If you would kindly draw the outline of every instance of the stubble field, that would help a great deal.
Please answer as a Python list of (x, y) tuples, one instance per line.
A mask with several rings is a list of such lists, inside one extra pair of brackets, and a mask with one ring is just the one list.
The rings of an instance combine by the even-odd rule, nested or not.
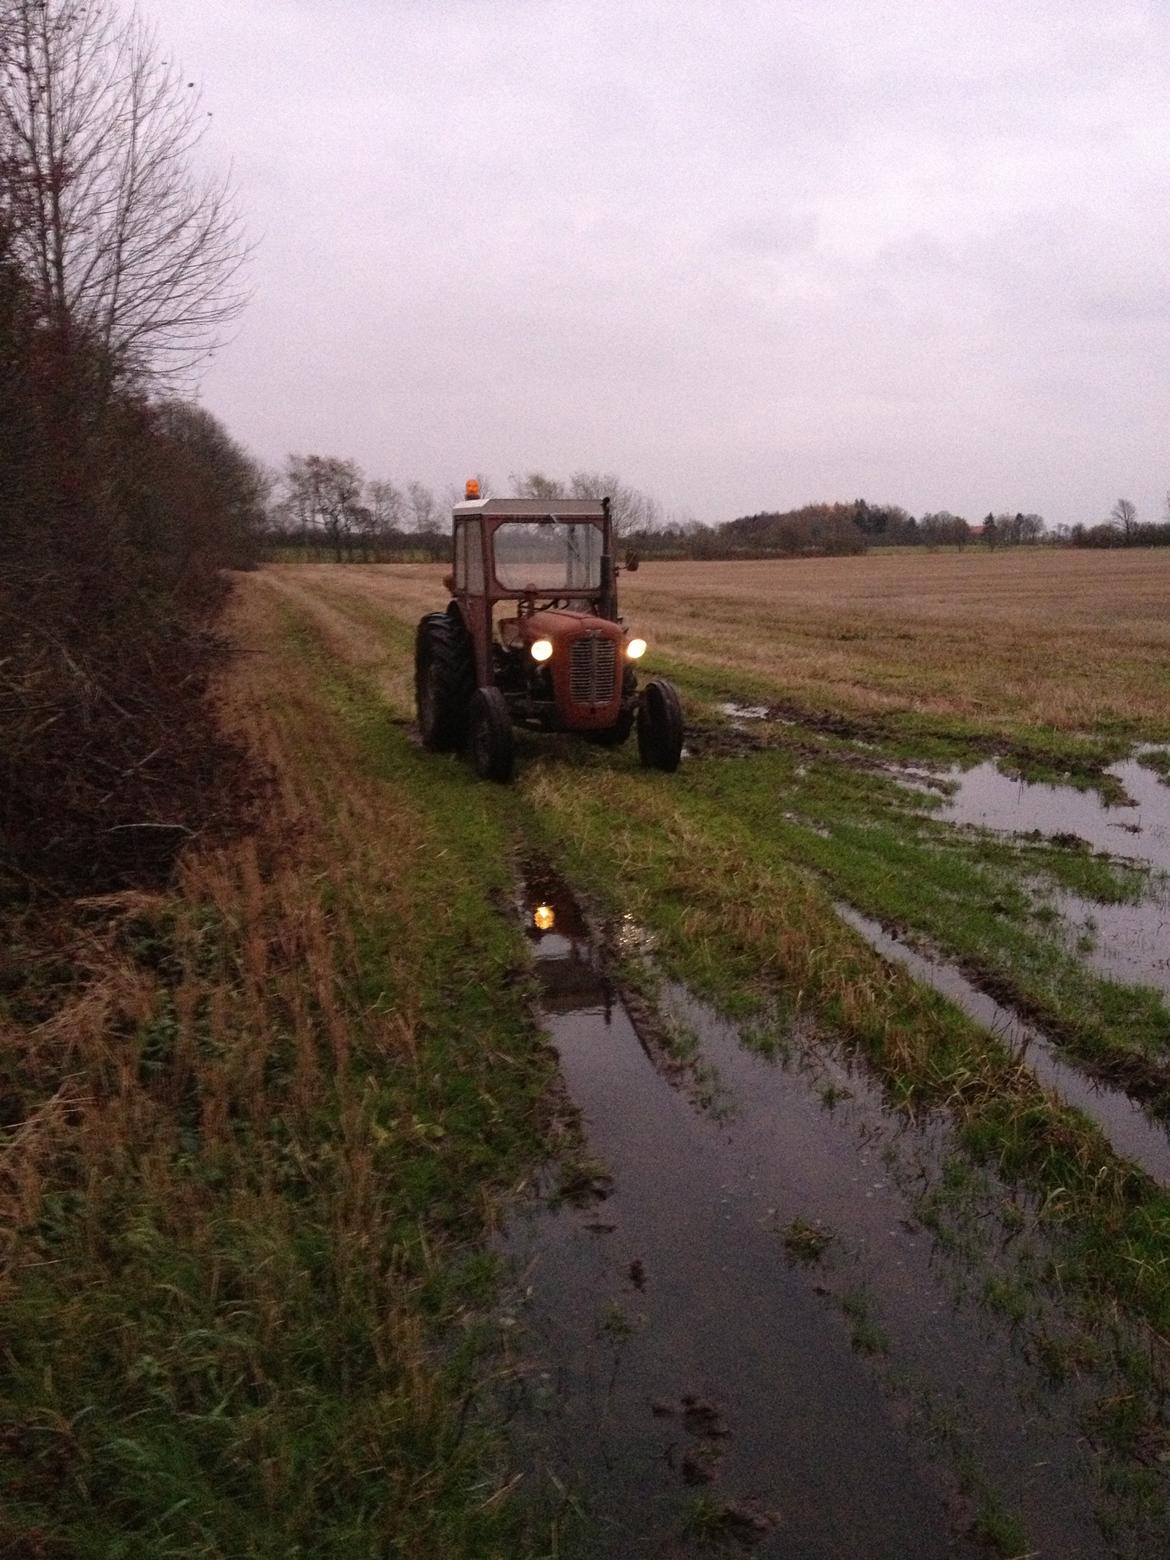
[[(272, 775), (264, 815), (245, 839), (190, 851), (174, 892), (82, 907), (66, 965), (0, 1009), (22, 1115), (5, 1148), (12, 1372), (4, 1456), (21, 1470), (3, 1536), (46, 1553), (158, 1553), (654, 1554), (741, 1543), (761, 1554), (1153, 1554), (1166, 1529), (1170, 1307), (1170, 1013), (1154, 927), (1165, 924), (1170, 556), (1033, 552), (730, 564), (649, 564), (621, 581), (624, 618), (650, 641), (647, 670), (676, 680), (688, 714), (688, 753), (675, 777), (639, 770), (635, 754), (522, 735), (513, 787), (484, 786), (461, 757), (423, 754), (412, 732), (411, 640), (418, 616), (444, 603), (438, 567), (273, 565), (238, 579), (229, 627), (240, 648), (221, 703)], [(817, 1364), (787, 1441), (779, 1365), (787, 1335)], [(559, 961), (602, 982), (573, 1018), (547, 978)], [(576, 930), (555, 945), (533, 930), (534, 894)], [(870, 1450), (863, 1480), (841, 1425), (842, 1398)], [(983, 828), (1003, 784), (1014, 788), (1016, 822)], [(623, 1013), (639, 1040), (621, 1051)]]

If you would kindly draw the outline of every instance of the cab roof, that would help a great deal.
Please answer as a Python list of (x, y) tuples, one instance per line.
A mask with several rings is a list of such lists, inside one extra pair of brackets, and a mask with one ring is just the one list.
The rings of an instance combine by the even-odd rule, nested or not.
[(602, 499), (564, 499), (491, 498), (465, 501), (456, 504), (453, 509), (453, 517), (498, 516), (538, 520), (548, 518), (559, 520), (602, 519), (604, 514)]

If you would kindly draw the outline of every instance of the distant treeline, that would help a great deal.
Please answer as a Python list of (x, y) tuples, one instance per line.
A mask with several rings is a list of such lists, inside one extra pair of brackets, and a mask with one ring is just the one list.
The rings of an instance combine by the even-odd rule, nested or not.
[[(280, 472), (273, 474), (264, 537), (265, 551), (270, 558), (346, 562), (441, 561), (449, 556), (451, 544), (451, 509), (464, 498), (463, 489), (451, 486), (438, 496), (422, 482), (368, 477), (354, 461), (330, 456), (290, 454)], [(662, 525), (662, 511), (653, 499), (626, 484), (612, 472), (577, 471), (565, 482), (538, 472), (511, 475), (506, 490), (509, 496), (544, 499), (553, 507), (558, 499), (609, 496), (615, 531), (621, 537), (639, 529), (655, 533)], [(477, 475), (481, 497), (493, 497), (494, 487), (487, 475)]]
[[(610, 473), (580, 470), (564, 481), (536, 471), (510, 477), (505, 490), (509, 495), (547, 499), (552, 508), (558, 499), (610, 496), (615, 533), (622, 545), (650, 558), (709, 559), (856, 555), (875, 547), (963, 548), (976, 545), (992, 549), (1039, 544), (1088, 547), (1170, 544), (1170, 524), (1139, 524), (1132, 502), (1119, 500), (1105, 523), (1048, 529), (1040, 514), (1019, 512), (988, 513), (977, 523), (945, 510), (915, 516), (901, 506), (864, 500), (810, 504), (783, 511), (763, 511), (709, 526), (692, 517), (666, 514), (656, 500)], [(463, 492), (451, 487), (439, 498), (422, 483), (370, 479), (351, 461), (316, 455), (292, 455), (275, 481), (266, 530), (267, 553), (273, 558), (348, 561), (442, 561), (450, 549), (450, 511)], [(494, 493), (489, 478), (479, 475), (480, 491), (486, 498)]]
[(628, 540), (646, 555), (718, 559), (812, 556), (845, 556), (865, 553), (872, 546), (964, 547), (978, 542), (991, 548), (1037, 542), (1045, 536), (1044, 522), (1038, 514), (989, 514), (979, 527), (946, 510), (915, 517), (899, 505), (871, 504), (861, 498), (850, 503), (812, 504), (788, 511), (768, 511), (731, 520), (713, 527), (667, 523), (655, 529), (632, 532)]
[(1079, 524), (1072, 527), (1067, 534), (1056, 539), (1070, 545), (1082, 548), (1104, 548), (1109, 549), (1133, 546), (1149, 547), (1170, 545), (1170, 521), (1162, 523), (1136, 523), (1126, 531), (1112, 523), (1102, 523), (1089, 527)]

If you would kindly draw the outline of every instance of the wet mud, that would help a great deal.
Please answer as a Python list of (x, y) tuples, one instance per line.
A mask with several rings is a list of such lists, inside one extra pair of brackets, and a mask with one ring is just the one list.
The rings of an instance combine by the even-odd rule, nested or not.
[(720, 1111), (702, 1109), (643, 1040), (607, 977), (599, 943), (566, 887), (545, 871), (531, 877), (519, 907), (531, 940), (549, 1030), (589, 1145), (574, 1197), (518, 1207), (501, 1242), (516, 1274), (511, 1317), (528, 1363), (509, 1404), (525, 1459), (554, 1489), (567, 1488), (587, 1515), (591, 1556), (690, 1555), (717, 1539), (761, 1555), (871, 1559), (983, 1554), (978, 1517), (989, 1509), (1021, 1512), (1034, 1554), (1085, 1558), (1105, 1552), (1091, 1509), (1085, 1450), (1069, 1395), (1043, 1390), (1007, 1325), (972, 1296), (917, 1215), (921, 1195), (939, 1181), (949, 1139), (941, 1122), (912, 1123), (886, 1107), (875, 1085), (827, 1046), (805, 1044), (784, 1066), (746, 1049), (738, 1032), (676, 987), (662, 998), (671, 1020), (692, 1030), (722, 1086)]
[(1126, 1092), (1085, 1076), (1080, 1070), (1062, 1061), (1043, 1032), (1025, 1022), (1016, 1011), (975, 986), (959, 969), (936, 956), (929, 956), (849, 907), (838, 903), (837, 911), (882, 957), (905, 968), (915, 979), (947, 996), (976, 1021), (1000, 1037), (1013, 1055), (1066, 1104), (1076, 1107), (1097, 1124), (1119, 1154), (1133, 1161), (1160, 1183), (1170, 1188), (1170, 1135), (1165, 1124), (1150, 1115)]

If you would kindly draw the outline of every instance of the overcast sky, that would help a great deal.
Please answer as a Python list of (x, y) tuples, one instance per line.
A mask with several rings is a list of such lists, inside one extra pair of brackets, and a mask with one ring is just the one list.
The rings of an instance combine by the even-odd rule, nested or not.
[(669, 0), (142, 0), (168, 56), (179, 58), (212, 112), (204, 157), (233, 169), (255, 247), (252, 303), (203, 384), (203, 399), (256, 454), (278, 463), (289, 450), (353, 456), (371, 475), (421, 479), (439, 489), (481, 470), (505, 491), (510, 471), (605, 468), (700, 520), (855, 496), (981, 518), (988, 510), (1039, 511), (1052, 523), (1101, 520), (1120, 495), (1136, 501), (1141, 518), (1161, 518), (1170, 477), (1167, 374), (1170, 347), (1170, 6), (1042, 0), (821, 0), (816, 4)]

